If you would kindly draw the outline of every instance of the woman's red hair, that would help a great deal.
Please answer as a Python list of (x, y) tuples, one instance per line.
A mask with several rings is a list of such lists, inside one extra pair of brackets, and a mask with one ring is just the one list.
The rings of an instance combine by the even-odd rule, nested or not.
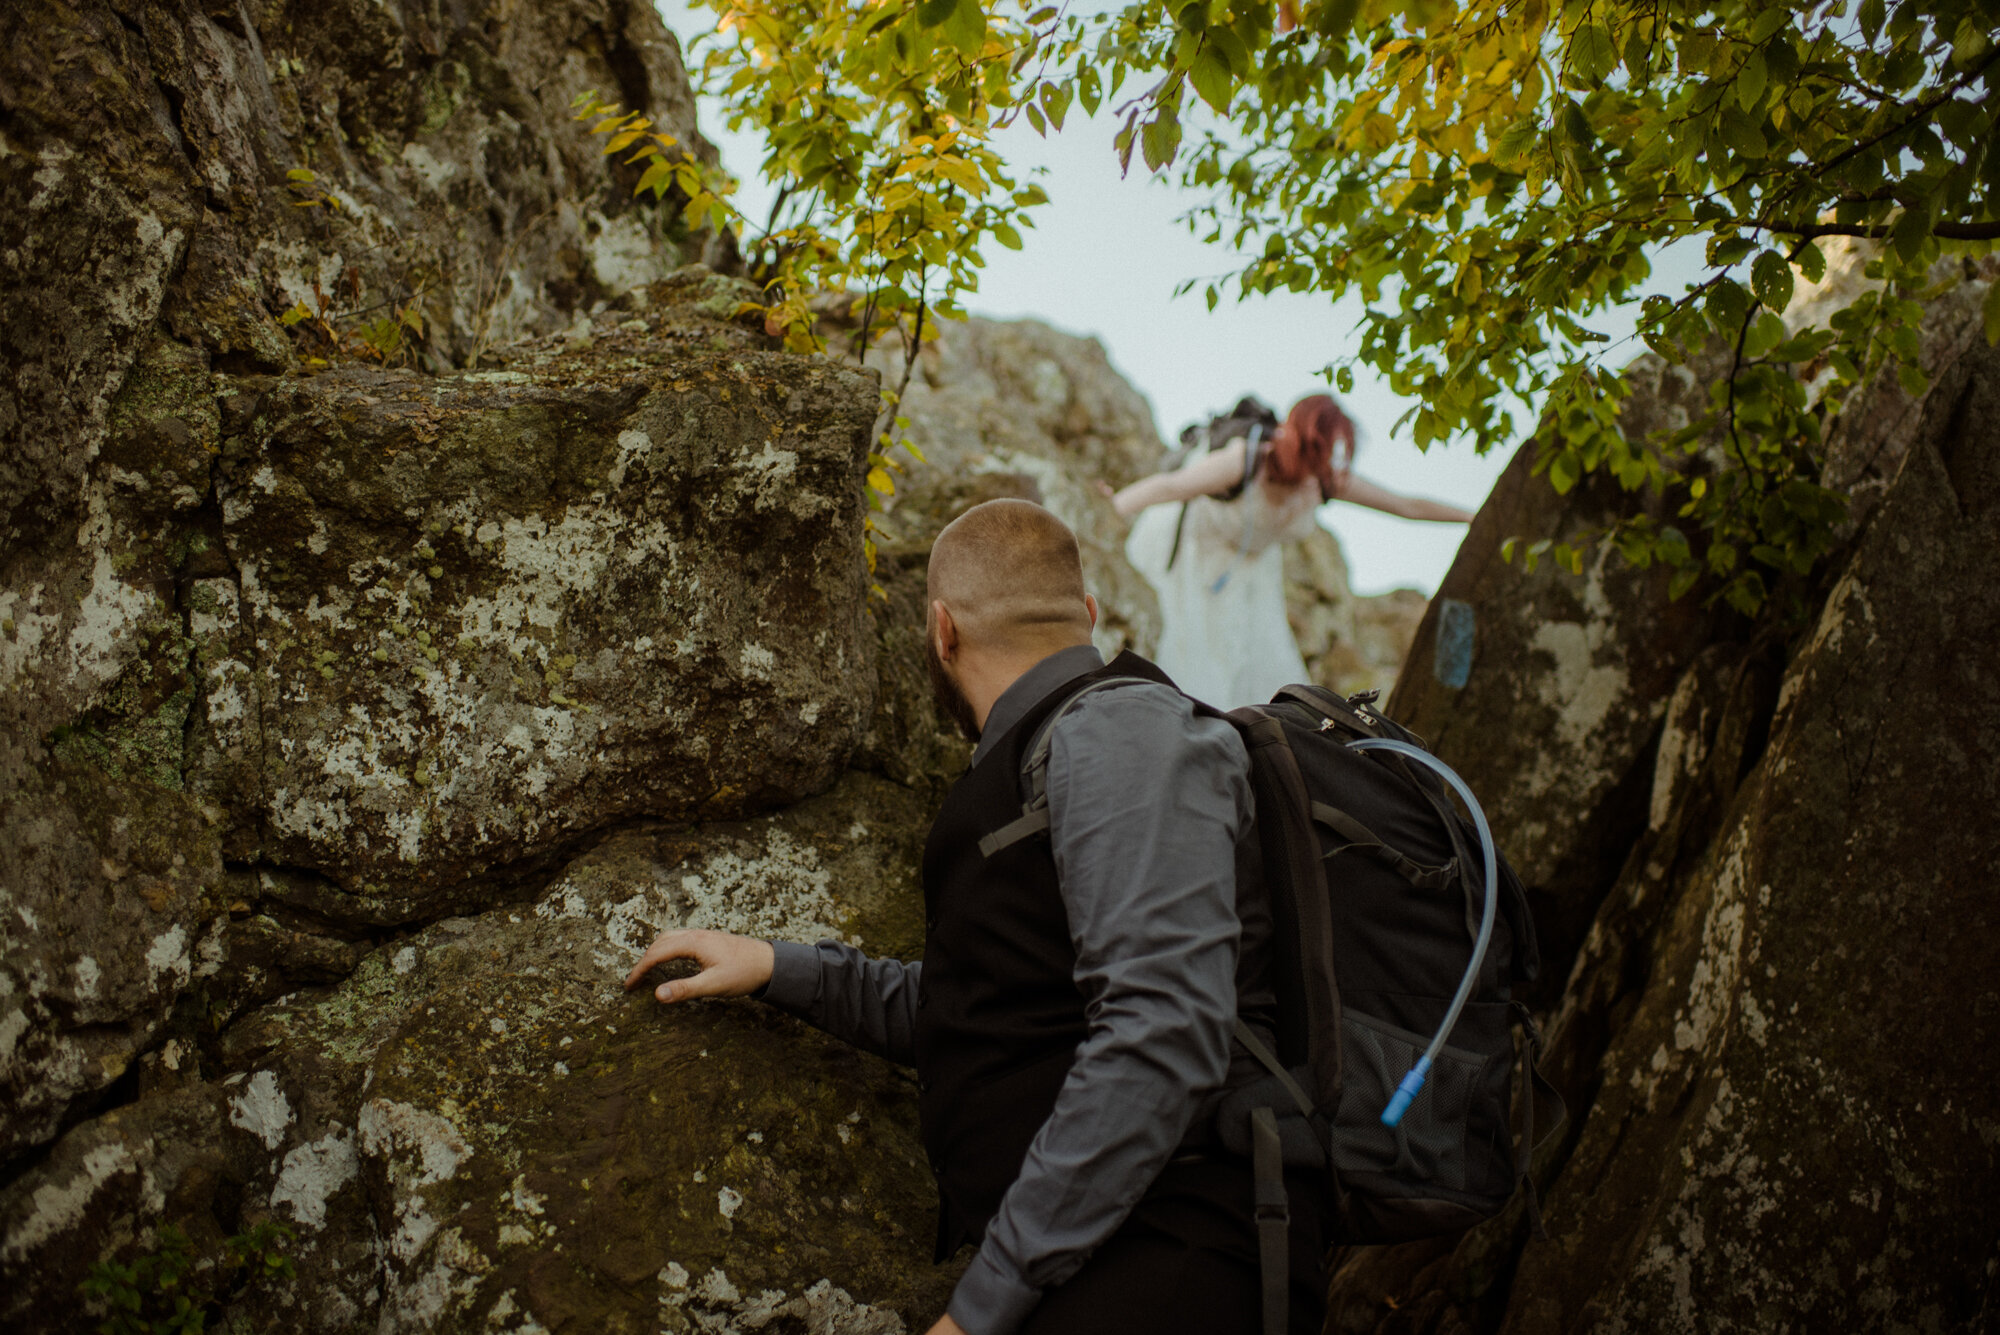
[(1265, 465), (1274, 481), (1293, 486), (1311, 477), (1319, 482), (1323, 497), (1330, 499), (1341, 495), (1351, 471), (1356, 441), (1355, 427), (1330, 394), (1316, 394), (1305, 397), (1292, 407), (1285, 422), (1273, 436)]

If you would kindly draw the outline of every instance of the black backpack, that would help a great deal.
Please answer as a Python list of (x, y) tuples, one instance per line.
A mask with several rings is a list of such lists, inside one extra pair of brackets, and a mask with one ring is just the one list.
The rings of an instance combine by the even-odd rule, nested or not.
[[(1229, 719), (1248, 748), (1264, 883), (1272, 914), (1279, 1006), (1275, 1051), (1239, 1020), (1236, 1039), (1269, 1072), (1263, 1079), (1225, 1094), (1213, 1129), (1228, 1149), (1253, 1161), (1267, 1333), (1285, 1330), (1289, 1215), (1284, 1168), (1326, 1169), (1337, 1239), (1344, 1244), (1390, 1243), (1457, 1233), (1499, 1214), (1525, 1184), (1533, 1230), (1542, 1231), (1528, 1171), (1531, 1154), (1564, 1118), (1561, 1100), (1537, 1071), (1540, 1031), (1509, 989), (1534, 979), (1540, 965), (1533, 922), (1518, 875), (1452, 804), (1451, 792), (1420, 738), (1373, 710), (1374, 691), (1347, 699), (1315, 685), (1285, 686), (1268, 705), (1205, 713)], [(1102, 678), (1072, 696), (1043, 723), (1024, 763), (1024, 815), (982, 842), (986, 853), (1047, 827), (1045, 773), (1052, 725), (1086, 694), (1144, 679)], [(1516, 1064), (1528, 1075), (1513, 1128)], [(1487, 918), (1487, 946), (1475, 971), (1468, 966)], [(1491, 902), (1483, 892), (1489, 853), (1498, 892)], [(1463, 984), (1463, 1009), (1440, 1031)]]

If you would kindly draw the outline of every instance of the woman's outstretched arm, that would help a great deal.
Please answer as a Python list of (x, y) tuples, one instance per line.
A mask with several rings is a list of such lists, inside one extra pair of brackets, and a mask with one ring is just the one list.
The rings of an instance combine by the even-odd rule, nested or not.
[(1349, 473), (1339, 494), (1339, 499), (1406, 519), (1464, 523), (1471, 521), (1473, 514), (1460, 508), (1440, 502), (1397, 494)]
[(1150, 506), (1226, 492), (1242, 480), (1246, 442), (1240, 437), (1223, 448), (1200, 456), (1178, 470), (1153, 474), (1112, 494), (1113, 506), (1122, 517), (1130, 518)]

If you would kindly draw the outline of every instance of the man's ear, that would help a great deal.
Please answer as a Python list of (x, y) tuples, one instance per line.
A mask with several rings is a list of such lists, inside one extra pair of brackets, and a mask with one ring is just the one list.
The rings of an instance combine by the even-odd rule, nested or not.
[(956, 656), (959, 644), (957, 628), (948, 609), (942, 601), (933, 599), (931, 603), (931, 632), (937, 657), (942, 661), (951, 662)]
[(1099, 620), (1100, 610), (1094, 596), (1087, 593), (1085, 601), (1092, 630), (1096, 629)]

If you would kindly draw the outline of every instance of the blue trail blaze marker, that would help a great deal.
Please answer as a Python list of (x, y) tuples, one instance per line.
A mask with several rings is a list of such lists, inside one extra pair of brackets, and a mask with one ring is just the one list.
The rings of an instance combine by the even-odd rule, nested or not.
[(1461, 600), (1448, 598), (1441, 600), (1434, 646), (1434, 675), (1441, 684), (1453, 689), (1463, 688), (1469, 680), (1473, 658), (1475, 619), (1473, 606)]

